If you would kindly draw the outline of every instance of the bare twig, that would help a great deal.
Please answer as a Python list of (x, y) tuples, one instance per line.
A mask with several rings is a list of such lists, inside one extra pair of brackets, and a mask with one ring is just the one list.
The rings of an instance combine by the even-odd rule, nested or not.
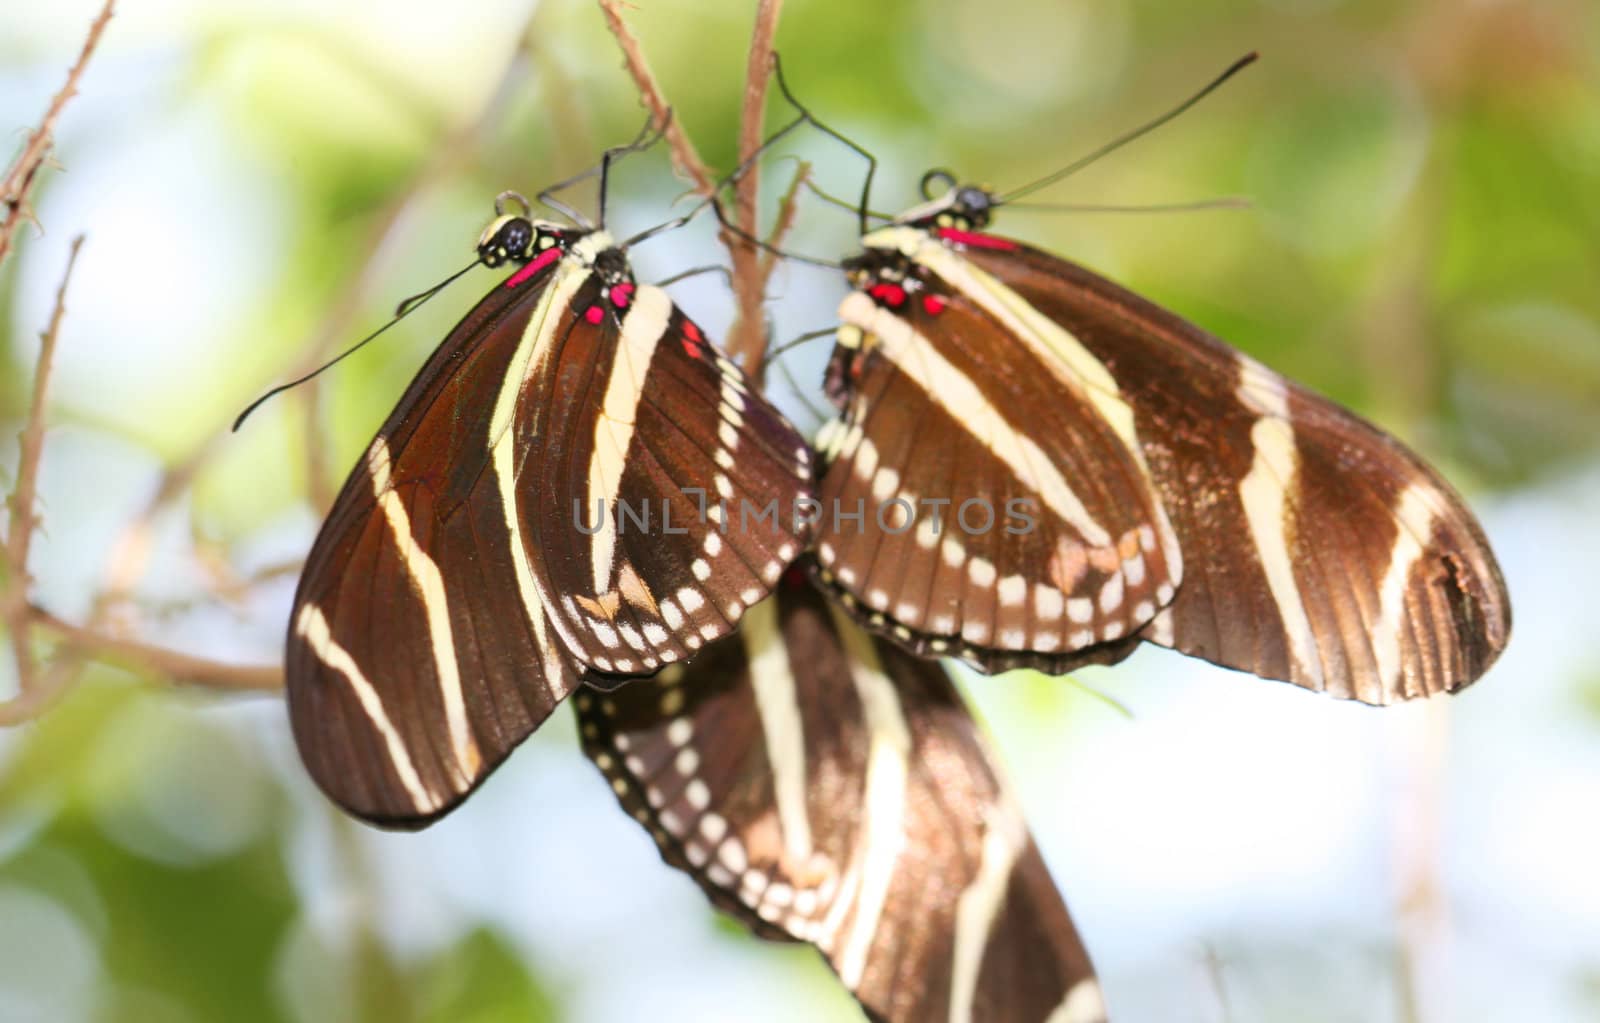
[[(720, 232), (720, 239), (729, 252), (737, 310), (727, 344), (727, 350), (757, 372), (767, 344), (763, 312), (764, 282), (757, 248), (725, 229)], [(741, 116), (740, 161), (748, 159), (761, 145), (765, 102), (773, 44), (783, 0), (759, 0), (748, 61)], [(623, 54), (625, 66), (658, 125), (664, 123), (669, 106), (646, 61), (641, 48), (622, 16), (623, 0), (598, 0), (602, 13)], [(673, 118), (667, 125), (666, 134), (675, 167), (692, 181), (697, 192), (708, 197), (716, 186), (715, 175), (702, 160), (679, 119)], [(759, 177), (753, 165), (738, 181), (734, 221), (746, 233), (755, 234)]]
[[(196, 656), (65, 622), (41, 607), (30, 605), (25, 609), (30, 623), (59, 635), (63, 650), (59, 653), (82, 655), (155, 675), (179, 685), (193, 685), (238, 692), (272, 692), (283, 688), (283, 673), (281, 667), (230, 664)], [(14, 724), (32, 718), (61, 695), (65, 687), (41, 687), (33, 700), (20, 699), (0, 704), (0, 725)]]
[(10, 249), (15, 232), (23, 221), (32, 217), (28, 199), (40, 170), (48, 156), (53, 143), (55, 126), (66, 104), (77, 92), (81, 78), (113, 13), (115, 0), (107, 0), (91, 26), (77, 60), (69, 71), (65, 84), (53, 98), (39, 126), (30, 133), (22, 152), (0, 182), (0, 206), (4, 206), (4, 219), (0, 223), (0, 261), (4, 260)]
[(67, 289), (84, 239), (81, 234), (72, 242), (48, 327), (42, 332), (28, 417), (20, 438), (20, 455), (15, 487), (12, 496), (5, 557), (9, 565), (10, 590), (3, 603), (5, 617), (11, 636), (20, 692), (27, 693), (35, 688), (35, 669), (25, 611), (30, 579), (28, 564), (32, 536), (37, 523), (35, 512), (38, 471), (43, 449), (48, 385), (61, 325), (64, 317)]
[(798, 160), (792, 180), (780, 199), (778, 212), (773, 229), (766, 240), (766, 249), (762, 255), (760, 270), (760, 286), (764, 294), (778, 263), (781, 246), (794, 225), (799, 211), (799, 193), (810, 180), (812, 166), (808, 161)]
[[(766, 277), (759, 264), (760, 252), (746, 240), (729, 242), (737, 309), (728, 340), (729, 353), (742, 360), (746, 370), (759, 379), (760, 365), (768, 343), (763, 306)], [(758, 151), (763, 138), (764, 116), (776, 31), (784, 0), (759, 0), (748, 55), (740, 131), (739, 159), (742, 163)], [(751, 164), (736, 184), (738, 224), (749, 236), (758, 236), (759, 165)]]
[(699, 194), (709, 195), (715, 184), (715, 176), (687, 135), (681, 120), (676, 118), (668, 119), (670, 107), (652, 73), (637, 39), (628, 27), (622, 15), (623, 0), (599, 0), (599, 5), (608, 27), (623, 54), (625, 65), (657, 127), (666, 124), (665, 133), (674, 166), (678, 172), (691, 180)]

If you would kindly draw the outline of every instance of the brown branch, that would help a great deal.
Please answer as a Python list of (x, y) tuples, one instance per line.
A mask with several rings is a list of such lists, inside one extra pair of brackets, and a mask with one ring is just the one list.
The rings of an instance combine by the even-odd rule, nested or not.
[(3, 602), (4, 615), (11, 637), (20, 693), (29, 693), (36, 687), (35, 668), (25, 610), (31, 579), (28, 568), (31, 541), (37, 522), (34, 509), (37, 495), (37, 475), (43, 451), (48, 385), (65, 308), (66, 294), (84, 238), (81, 234), (73, 241), (48, 326), (42, 333), (28, 417), (19, 439), (20, 455), (15, 487), (10, 499), (11, 506), (5, 555), (9, 566), (9, 590)]
[(81, 78), (113, 13), (115, 0), (106, 0), (102, 9), (91, 25), (77, 60), (69, 71), (65, 84), (53, 98), (38, 128), (31, 132), (21, 154), (12, 165), (0, 185), (0, 206), (4, 207), (4, 220), (0, 224), (0, 263), (9, 253), (15, 232), (24, 220), (33, 218), (28, 200), (40, 170), (48, 156), (53, 143), (55, 126), (67, 102), (77, 94)]
[(623, 0), (599, 0), (599, 5), (608, 27), (623, 54), (625, 65), (657, 127), (666, 124), (665, 133), (675, 170), (692, 180), (699, 195), (710, 195), (715, 185), (715, 175), (703, 160), (678, 119), (669, 117), (670, 107), (652, 73), (637, 39), (627, 26), (622, 14)]
[(760, 286), (764, 294), (779, 261), (779, 250), (795, 223), (799, 210), (799, 193), (811, 178), (812, 166), (808, 161), (798, 160), (792, 180), (780, 199), (778, 212), (773, 229), (766, 240), (766, 249), (763, 253), (760, 266)]
[[(56, 633), (62, 642), (58, 654), (86, 656), (98, 660), (157, 675), (176, 684), (201, 686), (235, 692), (275, 692), (283, 687), (283, 672), (280, 667), (243, 665), (217, 661), (122, 637), (70, 623), (37, 606), (27, 605), (26, 612), (31, 624)], [(32, 699), (20, 699), (0, 704), (0, 725), (8, 725), (31, 719), (61, 695), (65, 687), (59, 686)]]
[[(759, 381), (768, 340), (763, 306), (767, 279), (760, 265), (760, 252), (745, 239), (726, 240), (732, 259), (732, 274), (737, 310), (728, 339), (728, 352), (741, 360), (746, 371)], [(765, 106), (776, 32), (784, 0), (759, 0), (748, 54), (740, 131), (739, 159), (741, 165), (752, 158), (762, 144)], [(759, 164), (752, 162), (736, 183), (737, 221), (748, 236), (758, 236)]]
[(58, 634), (67, 648), (89, 654), (98, 660), (129, 665), (157, 674), (178, 684), (197, 685), (236, 691), (277, 691), (283, 686), (283, 669), (278, 666), (241, 665), (217, 661), (71, 624), (36, 606), (30, 606), (29, 613), (36, 623)]
[[(677, 118), (666, 121), (670, 107), (622, 13), (623, 0), (598, 0), (602, 13), (623, 54), (625, 66), (657, 125), (667, 123), (666, 135), (675, 168), (693, 181), (697, 193), (710, 197), (718, 183)], [(730, 354), (742, 359), (747, 370), (758, 375), (767, 344), (763, 311), (765, 281), (757, 248), (725, 228), (718, 234), (730, 257), (737, 309), (726, 347)], [(740, 163), (750, 158), (761, 145), (766, 95), (774, 41), (783, 0), (759, 0), (747, 63), (740, 132)], [(755, 234), (759, 176), (753, 164), (739, 179), (734, 221), (743, 232)]]

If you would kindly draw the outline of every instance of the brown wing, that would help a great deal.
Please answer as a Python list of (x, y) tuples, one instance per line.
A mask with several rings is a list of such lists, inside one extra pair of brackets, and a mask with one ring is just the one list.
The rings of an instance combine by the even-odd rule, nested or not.
[(1182, 574), (1179, 552), (1134, 431), (1134, 416), (1104, 368), (1054, 325), (969, 280), (946, 281), (938, 268), (889, 249), (884, 267), (841, 305), (842, 342), (832, 376), (845, 382), (842, 416), (818, 442), (826, 467), (818, 489), (822, 507), (817, 546), (823, 581), (869, 623), (922, 653), (959, 655), (990, 671), (1025, 665), (1053, 667), (1083, 649), (1126, 640), (1170, 600)]
[(1486, 672), (1508, 640), (1511, 614), (1505, 585), (1482, 531), (1462, 500), (1441, 477), (1398, 441), (1346, 410), (1286, 380), (1172, 314), (1071, 263), (1022, 246), (1007, 250), (972, 247), (964, 257), (1076, 337), (1108, 367), (1135, 410), (1139, 437), (1183, 550), (1184, 576), (1172, 606), (1141, 632), (1141, 637), (1229, 667), (1376, 704), (1459, 689)]
[(805, 544), (805, 529), (796, 519), (797, 501), (810, 497), (810, 451), (802, 438), (659, 288), (606, 284), (591, 275), (529, 332), (534, 354), (516, 402), (518, 500), (529, 529), (528, 550), (566, 646), (579, 661), (603, 673), (646, 675), (731, 631), (746, 607), (762, 599)]
[(287, 692), (294, 734), (310, 774), (332, 799), (357, 816), (388, 825), (418, 827), (445, 813), (470, 791), (573, 689), (577, 679), (550, 627), (546, 609), (520, 566), (511, 517), (491, 455), (489, 429), (495, 399), (549, 273), (511, 287), (497, 287), (453, 330), (416, 378), (346, 482), (309, 555), (295, 598), (287, 643)]
[(575, 700), (585, 749), (610, 780), (624, 807), (652, 833), (666, 861), (691, 875), (713, 901), (764, 937), (813, 943), (875, 1020), (1101, 1020), (1100, 993), (1086, 954), (1017, 807), (962, 701), (942, 669), (867, 635), (804, 583), (795, 583), (748, 612), (737, 635), (712, 645), (689, 665), (605, 695), (584, 691)]

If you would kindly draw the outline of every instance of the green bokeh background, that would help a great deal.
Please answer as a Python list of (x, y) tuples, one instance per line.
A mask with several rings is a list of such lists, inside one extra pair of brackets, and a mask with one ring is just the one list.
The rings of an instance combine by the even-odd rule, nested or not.
[[(1594, 511), (1600, 419), (1600, 6), (1588, 1), (1307, 0), (1099, 3), (1082, 0), (789, 0), (778, 36), (792, 83), (816, 110), (880, 154), (879, 207), (901, 209), (930, 165), (1006, 188), (1044, 173), (1177, 101), (1246, 50), (1264, 60), (1181, 120), (1038, 197), (1061, 202), (1156, 203), (1243, 194), (1253, 209), (1184, 214), (1006, 213), (999, 228), (1097, 267), (1404, 436), (1515, 536), (1501, 549), (1517, 598), (1524, 578), (1539, 620), (1520, 619), (1518, 639), (1561, 647), (1524, 673), (1500, 668), (1483, 684), (1504, 695), (1537, 673), (1545, 684), (1496, 710), (1580, 728), (1545, 780), (1571, 789), (1573, 842), (1594, 849), (1600, 676), (1591, 606), (1558, 568), (1596, 562), (1584, 529), (1541, 525)], [(358, 3), (317, 6), (127, 2), (61, 126), (59, 160), (37, 197), (41, 225), (0, 269), (0, 439), (17, 432), (67, 237), (89, 232), (62, 344), (46, 468), (37, 596), (68, 618), (87, 610), (116, 525), (147, 500), (161, 468), (184, 460), (295, 360), (336, 303), (354, 298), (334, 346), (383, 320), (396, 301), (464, 263), (493, 194), (566, 177), (636, 130), (642, 110), (596, 7), (576, 0), (468, 5)], [(187, 1020), (550, 1020), (598, 1018), (591, 991), (670, 971), (591, 948), (566, 956), (468, 898), (394, 917), (394, 892), (429, 880), (385, 859), (407, 838), (371, 835), (327, 811), (296, 766), (274, 699), (232, 698), (98, 665), (55, 712), (0, 736), (0, 1019)], [(325, 433), (309, 441), (295, 401), (278, 401), (222, 446), (160, 526), (123, 624), (147, 639), (241, 664), (273, 661), (290, 590), (284, 579), (228, 604), (207, 596), (218, 581), (302, 553), (316, 523), (307, 503), (307, 443), (321, 445), (334, 484), (435, 342), (486, 279), (473, 277), (327, 378)], [(1218, 947), (1241, 949), (1218, 997), (1200, 965), (1180, 978), (1102, 958), (1112, 1002), (1139, 983), (1174, 986), (1198, 1019), (1491, 1019), (1498, 1010), (1451, 995), (1466, 965), (1436, 971), (1444, 989), (1407, 993), (1402, 928), (1332, 936), (1294, 911), (1214, 936)], [(751, 12), (746, 4), (658, 0), (629, 13), (660, 82), (709, 164), (731, 167)], [(705, 978), (670, 967), (707, 1019), (734, 1018), (717, 993), (739, 971), (758, 978), (788, 1018), (853, 1018), (827, 973), (806, 950), (755, 947), (661, 870), (674, 912), (733, 957)], [(33, 124), (73, 56), (94, 6), (74, 0), (45, 11), (0, 11), (0, 128)], [(1021, 773), (1052, 772), (1075, 735), (1130, 728), (1079, 689), (1024, 677), (984, 707)], [(1600, 947), (1555, 954), (1510, 937), (1504, 964), (1548, 996), (1530, 1018), (1600, 1015)], [(658, 153), (629, 162), (612, 201), (618, 219), (640, 227), (664, 218), (682, 189)], [(840, 290), (826, 275), (790, 268), (775, 281), (774, 337), (825, 325)], [(564, 720), (551, 725), (471, 824), (483, 836), (542, 764), (585, 779)], [(646, 277), (720, 257), (703, 223), (639, 255)], [(851, 244), (849, 215), (813, 204), (791, 244), (835, 256)], [(813, 162), (824, 185), (848, 193), (860, 167), (815, 135), (784, 150)], [(565, 840), (564, 804), (533, 803), (513, 839)], [(730, 299), (712, 277), (679, 296), (699, 319), (726, 325)], [(1141, 689), (1141, 658), (1119, 670), (1118, 698), (1167, 699), (1169, 688)], [(528, 47), (494, 104), (488, 95), (528, 23)], [(796, 375), (813, 379), (826, 344), (791, 359)], [(768, 207), (790, 166), (781, 154), (767, 165)], [(1028, 806), (1036, 822), (1053, 813), (1047, 777)], [(405, 211), (374, 252), (373, 234), (401, 196)], [(1484, 810), (1446, 784), (1446, 814)], [(493, 874), (474, 878), (491, 891), (522, 882)], [(8, 440), (0, 467), (8, 484), (16, 462)], [(623, 913), (616, 928), (652, 925)]]

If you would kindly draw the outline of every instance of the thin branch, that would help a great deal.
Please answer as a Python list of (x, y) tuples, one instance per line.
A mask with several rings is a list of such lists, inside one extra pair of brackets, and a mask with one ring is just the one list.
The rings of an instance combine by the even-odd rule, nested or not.
[[(733, 285), (738, 307), (728, 341), (729, 353), (741, 358), (747, 373), (760, 380), (760, 367), (768, 342), (763, 305), (767, 277), (760, 265), (761, 253), (742, 240), (729, 244), (733, 271)], [(741, 164), (756, 153), (762, 143), (765, 109), (775, 38), (784, 0), (759, 0), (747, 63), (740, 133), (739, 157)], [(736, 183), (738, 223), (747, 235), (758, 236), (759, 165), (752, 164)]]
[[(680, 119), (665, 120), (670, 107), (622, 13), (623, 0), (598, 0), (602, 13), (623, 54), (625, 66), (657, 124), (667, 123), (666, 134), (675, 168), (693, 181), (697, 193), (709, 196), (716, 187), (715, 175), (699, 156)], [(764, 284), (758, 249), (725, 228), (718, 235), (730, 255), (737, 310), (726, 346), (729, 353), (742, 359), (747, 368), (758, 372), (767, 344), (763, 312)], [(754, 154), (761, 144), (765, 103), (773, 46), (783, 0), (760, 0), (752, 33), (741, 114), (740, 163)], [(759, 175), (753, 166), (739, 179), (734, 222), (747, 234), (755, 233)]]
[(810, 181), (813, 166), (807, 161), (799, 160), (792, 180), (780, 199), (778, 212), (773, 229), (768, 236), (760, 267), (760, 279), (761, 289), (764, 294), (779, 261), (781, 246), (794, 226), (799, 210), (799, 193)]
[(31, 581), (28, 565), (32, 536), (37, 524), (35, 513), (38, 471), (43, 451), (48, 386), (61, 325), (64, 317), (67, 291), (84, 238), (80, 234), (71, 244), (67, 264), (57, 291), (54, 308), (47, 328), (42, 332), (28, 417), (19, 439), (20, 453), (16, 484), (10, 499), (11, 506), (6, 548), (10, 590), (4, 602), (4, 612), (11, 636), (20, 692), (27, 693), (35, 688), (35, 670), (25, 612), (27, 594)]
[(15, 232), (23, 221), (32, 218), (29, 196), (53, 144), (56, 124), (67, 102), (77, 94), (81, 78), (113, 13), (115, 0), (107, 0), (91, 25), (77, 60), (69, 71), (65, 84), (53, 98), (37, 129), (31, 132), (22, 152), (0, 183), (0, 206), (4, 206), (4, 220), (0, 224), (0, 263), (4, 260), (10, 249)]
[[(278, 666), (239, 665), (196, 656), (70, 623), (35, 605), (28, 605), (26, 612), (32, 624), (57, 634), (65, 651), (90, 656), (97, 660), (120, 665), (157, 675), (176, 684), (200, 686), (236, 692), (275, 692), (283, 687), (283, 669)], [(0, 724), (16, 723), (8, 712), (10, 704), (0, 704)]]
[(666, 137), (675, 169), (693, 182), (698, 194), (709, 195), (715, 185), (715, 176), (687, 135), (681, 120), (668, 117), (670, 107), (652, 73), (637, 39), (627, 26), (622, 14), (623, 0), (599, 0), (599, 5), (608, 27), (623, 54), (625, 66), (657, 126), (666, 125)]

